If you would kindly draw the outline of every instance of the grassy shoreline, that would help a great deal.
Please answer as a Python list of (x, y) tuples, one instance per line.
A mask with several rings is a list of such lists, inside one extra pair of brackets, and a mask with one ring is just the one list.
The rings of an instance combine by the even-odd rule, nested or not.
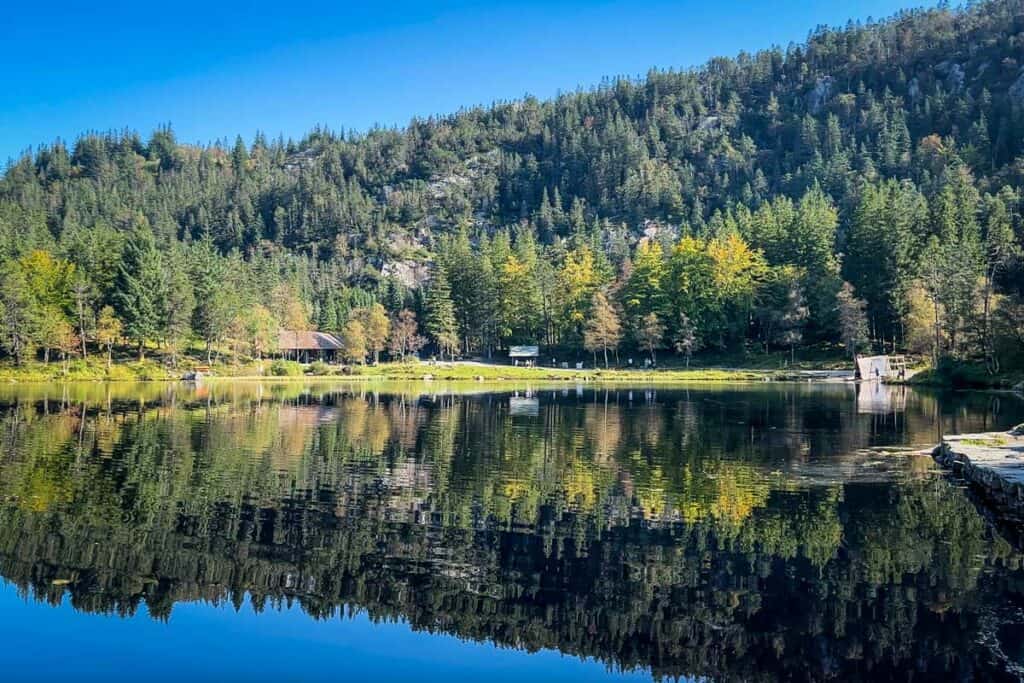
[[(270, 361), (243, 363), (221, 363), (212, 365), (213, 374), (203, 378), (207, 383), (258, 382), (275, 384), (296, 383), (363, 383), (453, 382), (469, 385), (553, 384), (686, 385), (724, 383), (805, 382), (837, 381), (829, 378), (814, 375), (812, 371), (835, 370), (837, 364), (808, 362), (788, 369), (773, 368), (762, 359), (751, 359), (751, 363), (735, 363), (735, 367), (704, 366), (649, 369), (566, 369), (466, 363), (427, 362), (383, 363), (376, 365), (340, 367), (315, 364), (303, 366), (296, 363), (276, 364)], [(0, 363), (0, 384), (26, 384), (180, 382), (188, 371), (201, 363), (195, 358), (184, 359), (176, 369), (156, 358), (139, 360), (119, 359), (108, 368), (104, 358), (95, 357), (66, 364), (54, 361), (48, 364), (36, 361), (22, 364)], [(1009, 391), (1024, 394), (1024, 378), (1016, 374), (989, 376), (972, 371), (967, 382), (961, 374), (925, 369), (902, 383), (918, 387), (945, 390)]]
[[(656, 369), (592, 368), (579, 370), (544, 367), (528, 367), (470, 362), (399, 362), (360, 366), (341, 366), (316, 363), (308, 365), (279, 361), (214, 363), (208, 382), (246, 381), (278, 382), (351, 382), (374, 381), (398, 382), (447, 381), (498, 384), (515, 382), (653, 384), (738, 383), (781, 381), (835, 381), (815, 372), (851, 369), (845, 363), (833, 358), (823, 357), (780, 368), (776, 358), (758, 355), (747, 357), (709, 357), (689, 368), (678, 365), (667, 365)], [(65, 363), (53, 361), (47, 364), (37, 361), (16, 365), (10, 362), (0, 363), (0, 384), (98, 382), (180, 382), (187, 372), (203, 364), (201, 359), (188, 355), (175, 368), (164, 358), (154, 355), (142, 361), (127, 356), (117, 357), (108, 369), (105, 357), (94, 356)], [(941, 389), (1020, 390), (1023, 377), (1017, 372), (992, 376), (972, 365), (961, 365), (922, 370), (906, 380), (907, 384)]]
[[(374, 366), (358, 366), (346, 368), (318, 366), (304, 367), (294, 364), (273, 368), (270, 362), (241, 364), (215, 364), (206, 382), (236, 381), (294, 382), (299, 381), (457, 381), (493, 383), (532, 381), (549, 382), (687, 383), (710, 382), (760, 382), (784, 379), (794, 374), (760, 368), (671, 368), (647, 370), (639, 369), (587, 369), (583, 370), (460, 363), (384, 363)], [(20, 365), (0, 364), (0, 383), (107, 382), (178, 382), (196, 362), (183, 362), (176, 369), (155, 360), (114, 362), (108, 370), (105, 359), (74, 360), (66, 366), (59, 362), (31, 362)]]
[(905, 383), (913, 386), (965, 390), (1012, 391), (1024, 394), (1024, 371), (1007, 371), (991, 374), (979, 363), (963, 363), (943, 362), (937, 367), (929, 367), (908, 378)]

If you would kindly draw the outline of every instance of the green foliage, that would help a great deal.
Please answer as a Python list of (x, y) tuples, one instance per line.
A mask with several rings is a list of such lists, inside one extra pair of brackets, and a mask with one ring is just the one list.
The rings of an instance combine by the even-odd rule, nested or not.
[(1004, 386), (1004, 382), (993, 378), (982, 363), (970, 362), (943, 357), (936, 366), (915, 374), (909, 382), (919, 385), (946, 387), (961, 389), (980, 389)]
[(325, 362), (317, 360), (309, 364), (307, 370), (307, 374), (318, 376), (324, 376), (333, 374), (333, 370), (332, 366)]
[(365, 362), (368, 351), (367, 333), (363, 323), (353, 318), (346, 323), (340, 335), (341, 345), (341, 354), (347, 361), (361, 364)]
[(114, 297), (116, 311), (123, 324), (124, 334), (135, 342), (139, 350), (140, 360), (147, 340), (156, 339), (160, 333), (161, 309), (165, 292), (163, 285), (163, 266), (152, 232), (146, 226), (138, 226), (132, 232), (126, 243), (115, 284)]
[(651, 313), (661, 317), (667, 312), (668, 298), (665, 290), (668, 273), (668, 264), (660, 243), (647, 241), (640, 244), (635, 252), (631, 270), (620, 295), (625, 315), (632, 320), (641, 319)]
[(451, 290), (446, 272), (443, 266), (436, 269), (424, 297), (424, 314), (423, 325), (426, 332), (432, 339), (443, 358), (446, 353), (453, 355), (459, 344)]
[(270, 372), (272, 376), (287, 377), (297, 377), (302, 375), (304, 371), (302, 364), (294, 361), (288, 361), (279, 359), (272, 362), (270, 366)]
[(438, 353), (485, 354), (517, 342), (580, 350), (594, 292), (604, 287), (636, 346), (642, 321), (653, 312), (671, 340), (687, 319), (686, 347), (739, 350), (759, 341), (763, 348), (837, 342), (843, 333), (835, 298), (846, 280), (864, 301), (868, 332), (865, 351), (919, 346), (922, 290), (933, 307), (929, 333), (933, 355), (984, 361), (991, 373), (1013, 361), (1013, 312), (1022, 292), (1020, 162), (1024, 152), (1024, 108), (1021, 101), (1019, 0), (997, 0), (902, 14), (892, 20), (814, 31), (804, 45), (715, 60), (699, 70), (657, 71), (544, 101), (529, 98), (353, 135), (316, 129), (300, 140), (242, 140), (199, 147), (183, 144), (164, 126), (145, 140), (133, 132), (82, 135), (70, 148), (59, 141), (13, 162), (0, 179), (0, 260), (4, 265), (3, 350), (22, 360), (68, 340), (66, 324), (81, 338), (81, 353), (97, 342), (96, 316), (112, 305), (135, 346), (185, 351), (195, 338), (204, 344), (208, 363), (227, 351), (258, 356), (271, 352), (275, 328), (342, 331), (351, 318), (360, 318), (374, 359), (383, 348), (380, 304), (388, 316), (413, 309)]

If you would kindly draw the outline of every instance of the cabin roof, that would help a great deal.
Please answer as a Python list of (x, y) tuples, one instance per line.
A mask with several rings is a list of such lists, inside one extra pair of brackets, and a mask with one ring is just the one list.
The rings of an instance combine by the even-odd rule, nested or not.
[(510, 358), (535, 358), (539, 356), (539, 347), (535, 345), (522, 345), (518, 346), (510, 346), (508, 354)]
[(332, 334), (315, 331), (281, 330), (279, 334), (279, 348), (283, 350), (339, 350), (342, 345), (339, 339)]

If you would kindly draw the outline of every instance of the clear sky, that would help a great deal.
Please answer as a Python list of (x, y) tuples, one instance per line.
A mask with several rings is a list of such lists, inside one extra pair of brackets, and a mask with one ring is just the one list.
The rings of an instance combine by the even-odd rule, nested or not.
[(269, 136), (299, 137), (315, 125), (363, 130), (373, 125), (404, 125), (413, 115), (425, 115), (532, 94), (541, 97), (596, 84), (605, 76), (640, 76), (649, 69), (696, 66), (711, 57), (802, 41), (815, 25), (883, 17), (926, 0), (779, 0), (761, 3), (746, 0), (608, 1), (450, 2), (242, 2), (227, 0), (156, 2), (73, 2), (29, 0), (5, 6), (0, 52), (0, 161), (58, 137), (72, 141), (81, 131), (132, 128), (146, 136), (159, 124), (171, 122), (181, 141), (204, 143), (262, 130)]

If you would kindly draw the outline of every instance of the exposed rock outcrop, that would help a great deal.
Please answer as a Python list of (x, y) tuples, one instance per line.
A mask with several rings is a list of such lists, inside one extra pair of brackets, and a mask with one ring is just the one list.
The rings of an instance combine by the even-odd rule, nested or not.
[(831, 96), (833, 89), (833, 78), (830, 76), (824, 76), (817, 79), (815, 87), (807, 94), (807, 104), (809, 111), (813, 114), (819, 114)]
[(384, 263), (381, 269), (381, 277), (386, 278), (393, 278), (408, 288), (413, 289), (420, 287), (428, 281), (430, 276), (429, 264), (422, 261), (405, 260), (401, 261), (391, 261)]
[(975, 487), (983, 499), (994, 506), (1000, 514), (1015, 518), (1024, 517), (1024, 424), (1006, 432), (946, 436), (942, 443), (933, 450), (932, 456), (942, 466), (961, 476)]

